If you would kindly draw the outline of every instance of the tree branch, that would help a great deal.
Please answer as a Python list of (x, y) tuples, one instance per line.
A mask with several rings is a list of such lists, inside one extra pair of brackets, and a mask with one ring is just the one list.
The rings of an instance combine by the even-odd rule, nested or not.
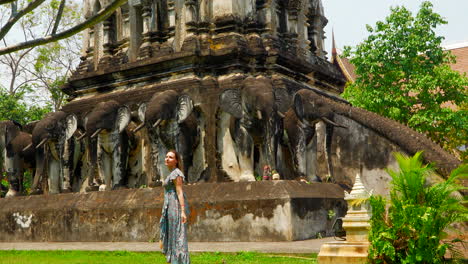
[(0, 0), (0, 5), (4, 5), (15, 1), (17, 0)]
[(113, 13), (116, 9), (128, 0), (115, 0), (105, 8), (100, 11), (95, 15), (91, 17), (85, 21), (69, 29), (59, 33), (55, 35), (51, 35), (33, 40), (24, 42), (8, 47), (0, 49), (0, 55), (2, 55), (20, 50), (45, 44), (67, 38), (71, 36), (80, 32), (85, 29), (95, 25), (105, 19)]
[(66, 1), (67, 0), (61, 0), (61, 1), (58, 12), (57, 13), (55, 22), (51, 35), (55, 35), (56, 32), (58, 28), (59, 24), (61, 20), (65, 5)]
[(0, 40), (3, 39), (13, 26), (21, 17), (35, 9), (37, 7), (45, 1), (46, 0), (36, 0), (32, 2), (26, 7), (14, 15), (12, 12), (12, 16), (8, 21), (0, 30)]

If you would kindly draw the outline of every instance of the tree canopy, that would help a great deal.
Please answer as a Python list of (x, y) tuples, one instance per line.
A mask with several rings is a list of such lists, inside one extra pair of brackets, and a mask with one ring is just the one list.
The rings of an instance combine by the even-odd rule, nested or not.
[(43, 106), (32, 105), (25, 103), (24, 92), (19, 93), (12, 95), (8, 93), (4, 90), (0, 89), (0, 120), (14, 120), (22, 124), (26, 124), (33, 121), (42, 119), (44, 115), (52, 110), (51, 104)]
[(354, 48), (346, 47), (344, 55), (350, 57), (350, 62), (355, 65), (357, 77), (356, 81), (347, 85), (343, 96), (355, 105), (401, 122), (416, 130), (425, 134), (448, 150), (453, 150), (460, 146), (468, 144), (468, 78), (450, 68), (450, 64), (455, 63), (455, 57), (448, 51), (443, 49), (441, 45), (444, 38), (436, 34), (435, 28), (448, 22), (433, 10), (431, 2), (423, 2), (415, 16), (403, 6), (391, 8), (391, 14), (383, 21), (378, 21), (374, 27), (366, 26), (369, 33), (368, 38)]
[[(38, 37), (27, 41), (16, 43), (0, 49), (0, 55), (11, 53), (16, 51), (50, 43), (67, 38), (80, 32), (102, 21), (112, 14), (118, 7), (128, 0), (114, 0), (109, 2), (107, 6), (104, 7), (95, 14), (87, 18), (82, 22), (66, 27), (60, 26), (63, 22), (62, 18), (63, 11), (68, 4), (65, 0), (61, 0), (57, 6), (57, 11), (53, 21), (53, 26), (51, 31), (47, 35)], [(39, 8), (46, 4), (46, 0), (27, 0), (22, 7), (18, 5), (18, 0), (0, 0), (0, 7), (9, 6), (8, 19), (5, 19), (5, 23), (1, 23), (0, 32), (0, 40), (3, 40), (5, 37), (19, 21)], [(5, 15), (6, 13), (1, 14)]]
[[(54, 111), (60, 109), (66, 99), (66, 95), (61, 91), (60, 87), (78, 64), (81, 51), (82, 34), (76, 34), (66, 39), (46, 44), (40, 47), (34, 47), (5, 54), (0, 56), (0, 85), (4, 86), (3, 90), (13, 99), (17, 98), (16, 94), (22, 94), (21, 97), (31, 105), (42, 106), (51, 103)], [(82, 16), (81, 3), (71, 3), (66, 6), (62, 6), (60, 0), (47, 0), (43, 4), (22, 17), (15, 26), (11, 35), (5, 36), (0, 45), (7, 47), (12, 43), (19, 41), (29, 41), (50, 34), (55, 30), (59, 30), (79, 23)], [(8, 13), (12, 11), (4, 6), (0, 6), (0, 13), (5, 16), (0, 16), (0, 24), (9, 18)], [(60, 27), (53, 21), (61, 9), (61, 23)], [(17, 0), (16, 4), (20, 7), (28, 4), (23, 0)]]

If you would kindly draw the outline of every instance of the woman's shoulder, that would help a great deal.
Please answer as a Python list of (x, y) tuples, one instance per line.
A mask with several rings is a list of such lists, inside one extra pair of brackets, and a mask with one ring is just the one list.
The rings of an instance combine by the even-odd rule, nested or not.
[(175, 168), (170, 174), (169, 176), (171, 179), (175, 179), (180, 176), (184, 179), (185, 179), (185, 177), (183, 173), (179, 168)]

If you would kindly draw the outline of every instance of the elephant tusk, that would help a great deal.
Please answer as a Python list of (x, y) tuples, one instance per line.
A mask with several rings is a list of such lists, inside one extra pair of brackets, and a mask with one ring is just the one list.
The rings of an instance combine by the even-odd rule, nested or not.
[(158, 119), (153, 125), (152, 127), (155, 128), (160, 124), (162, 120), (160, 119)]
[(139, 125), (139, 126), (132, 130), (133, 133), (135, 133), (142, 129), (143, 128), (145, 124), (143, 123)]
[(86, 132), (82, 134), (76, 139), (79, 141), (80, 141), (85, 137), (87, 133)]
[(25, 147), (22, 151), (24, 152), (28, 150), (32, 147), (32, 143), (31, 143)]
[(304, 122), (302, 122), (299, 118), (297, 121), (299, 125), (299, 126), (303, 127), (304, 126)]
[(345, 126), (343, 126), (336, 123), (327, 118), (323, 117), (322, 120), (327, 123), (334, 126), (345, 128), (348, 128)]
[(280, 118), (284, 118), (285, 116), (285, 114), (284, 114), (279, 111), (277, 111), (277, 113)]
[(104, 129), (100, 128), (96, 130), (91, 136), (91, 138), (94, 138)]
[(44, 138), (36, 147), (37, 150), (39, 148), (43, 146), (41, 145), (43, 145), (47, 142), (48, 138)]
[(259, 120), (262, 120), (262, 114), (260, 110), (257, 110), (257, 116)]

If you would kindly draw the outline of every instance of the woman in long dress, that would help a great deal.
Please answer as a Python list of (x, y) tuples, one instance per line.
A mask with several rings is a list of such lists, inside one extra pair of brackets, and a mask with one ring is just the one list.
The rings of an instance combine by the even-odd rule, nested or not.
[(190, 258), (188, 250), (187, 233), (187, 215), (189, 215), (188, 207), (182, 187), (185, 177), (179, 167), (179, 156), (177, 152), (171, 149), (166, 155), (165, 160), (165, 164), (171, 172), (166, 178), (163, 183), (164, 190), (164, 201), (160, 223), (160, 248), (162, 249), (162, 253), (166, 255), (166, 259), (167, 263), (178, 264), (190, 264)]

